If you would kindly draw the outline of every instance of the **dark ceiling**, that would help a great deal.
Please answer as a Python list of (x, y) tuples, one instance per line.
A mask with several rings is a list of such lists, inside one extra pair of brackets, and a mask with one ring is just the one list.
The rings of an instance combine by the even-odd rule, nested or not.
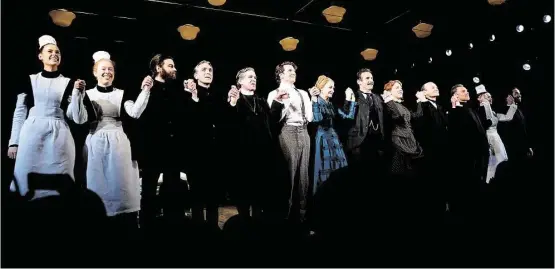
[[(367, 47), (376, 48), (385, 54), (402, 54), (415, 48), (419, 50), (460, 41), (467, 41), (488, 35), (500, 25), (513, 24), (532, 16), (538, 21), (545, 12), (552, 13), (553, 1), (512, 0), (501, 6), (490, 6), (486, 0), (460, 0), (440, 1), (436, 0), (404, 1), (347, 0), (341, 1), (319, 0), (229, 0), (221, 7), (213, 7), (205, 0), (111, 0), (75, 1), (53, 0), (38, 2), (18, 0), (2, 2), (3, 10), (25, 10), (26, 14), (42, 19), (45, 24), (49, 23), (48, 11), (55, 8), (64, 8), (75, 12), (77, 17), (72, 26), (64, 30), (66, 34), (90, 38), (100, 37), (104, 40), (110, 38), (114, 41), (136, 41), (155, 31), (166, 32), (170, 41), (181, 42), (176, 27), (188, 23), (201, 27), (197, 42), (201, 43), (206, 37), (237, 31), (244, 27), (250, 28), (254, 37), (260, 32), (264, 32), (264, 37), (273, 32), (277, 41), (285, 36), (293, 36), (301, 40), (300, 48), (309, 46), (314, 40), (307, 39), (315, 35), (351, 43), (355, 55)], [(335, 24), (327, 23), (321, 12), (331, 5), (337, 5), (345, 7), (347, 11), (342, 22)], [(421, 40), (415, 37), (410, 29), (420, 22), (432, 23), (434, 27), (431, 37)], [(144, 34), (136, 34), (136, 30)]]
[[(553, 1), (511, 0), (500, 6), (489, 5), (487, 0), (440, 0), (403, 1), (347, 0), (341, 1), (319, 0), (229, 0), (221, 7), (211, 6), (207, 0), (107, 0), (82, 1), (52, 0), (36, 2), (25, 0), (2, 1), (2, 14), (3, 26), (13, 33), (2, 36), (18, 37), (19, 43), (9, 43), (7, 47), (28, 52), (24, 53), (29, 61), (36, 61), (30, 51), (35, 49), (37, 36), (49, 33), (58, 39), (67, 55), (83, 53), (90, 55), (96, 50), (103, 49), (114, 53), (129, 66), (135, 63), (142, 65), (154, 52), (165, 51), (187, 60), (187, 69), (197, 61), (203, 59), (219, 62), (215, 70), (236, 69), (251, 64), (267, 73), (280, 61), (289, 59), (311, 65), (310, 82), (321, 72), (354, 72), (362, 66), (369, 66), (378, 73), (377, 77), (383, 81), (409, 72), (413, 77), (428, 72), (436, 72), (457, 67), (454, 77), (445, 80), (446, 85), (452, 85), (454, 79), (469, 78), (478, 74), (494, 70), (499, 67), (486, 65), (496, 64), (511, 71), (518, 72), (523, 62), (546, 57), (552, 65), (553, 23), (542, 24), (542, 15), (553, 14)], [(49, 10), (63, 8), (75, 12), (77, 16), (72, 25), (66, 28), (55, 26), (48, 16)], [(344, 6), (347, 11), (342, 22), (330, 25), (321, 12), (331, 5)], [(189, 41), (182, 40), (176, 28), (184, 24), (193, 24), (201, 28), (197, 40)], [(424, 39), (417, 38), (411, 29), (420, 22), (434, 24), (431, 36)], [(301, 40), (295, 52), (284, 52), (277, 41), (290, 35)], [(364, 61), (359, 53), (366, 48), (375, 48), (379, 51), (377, 59), (371, 62)], [(515, 26), (523, 23), (527, 28), (522, 36), (516, 33)], [(453, 57), (445, 57), (445, 49), (453, 49)], [(413, 83), (418, 84), (432, 78), (418, 78)], [(496, 34), (496, 42), (488, 42), (488, 36)], [(428, 67), (429, 57), (433, 57), (433, 68)], [(471, 52), (468, 48), (469, 41), (476, 47)], [(234, 72), (227, 71), (226, 76), (232, 78)], [(510, 57), (512, 62), (498, 62)], [(72, 56), (71, 61), (76, 64), (80, 62)], [(89, 60), (90, 56), (77, 56)], [(73, 44), (64, 47), (64, 42)], [(419, 69), (417, 75), (412, 68)], [(446, 76), (438, 73), (442, 80)], [(403, 75), (401, 79), (411, 79)], [(267, 63), (260, 63), (265, 58)]]

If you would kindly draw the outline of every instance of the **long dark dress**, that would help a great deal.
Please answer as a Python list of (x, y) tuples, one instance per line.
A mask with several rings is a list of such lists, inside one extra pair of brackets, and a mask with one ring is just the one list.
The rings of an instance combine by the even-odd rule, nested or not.
[(422, 149), (416, 140), (414, 136), (411, 124), (411, 119), (419, 115), (417, 113), (413, 113), (400, 103), (393, 101), (386, 103), (386, 108), (392, 121), (391, 141), (392, 143), (392, 152), (391, 173), (394, 175), (410, 175), (414, 172), (414, 168), (413, 164), (415, 159), (423, 157)]
[(315, 193), (320, 185), (327, 180), (332, 172), (348, 165), (344, 151), (337, 134), (333, 127), (336, 114), (343, 118), (353, 119), (355, 114), (355, 102), (350, 102), (345, 111), (339, 110), (336, 113), (334, 105), (318, 96), (317, 102), (312, 102), (314, 119), (312, 123), (317, 125), (317, 129), (315, 137), (315, 147), (313, 193)]

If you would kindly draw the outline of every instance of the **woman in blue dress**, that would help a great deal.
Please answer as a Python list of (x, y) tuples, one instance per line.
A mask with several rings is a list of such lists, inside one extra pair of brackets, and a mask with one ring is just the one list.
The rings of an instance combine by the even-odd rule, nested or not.
[(340, 109), (336, 109), (330, 100), (334, 92), (334, 81), (327, 77), (322, 75), (318, 79), (314, 87), (310, 90), (314, 117), (312, 123), (316, 125), (317, 129), (314, 142), (315, 149), (313, 183), (313, 193), (316, 193), (318, 189), (328, 178), (333, 171), (347, 166), (347, 160), (344, 151), (337, 134), (333, 127), (337, 117), (353, 119), (355, 114), (355, 101), (353, 92), (349, 87), (345, 92), (348, 106), (345, 106), (344, 111)]

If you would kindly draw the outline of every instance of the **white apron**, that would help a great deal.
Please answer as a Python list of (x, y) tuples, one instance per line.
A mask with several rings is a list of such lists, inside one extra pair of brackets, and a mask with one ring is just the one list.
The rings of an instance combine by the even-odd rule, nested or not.
[(99, 92), (96, 87), (86, 91), (95, 109), (98, 121), (93, 123), (91, 132), (86, 139), (87, 169), (87, 188), (99, 195), (104, 203), (108, 217), (123, 213), (135, 212), (140, 210), (140, 190), (139, 169), (136, 161), (132, 161), (130, 141), (124, 132), (119, 116), (124, 91), (114, 88), (113, 92)]
[[(12, 140), (18, 140), (18, 150), (15, 165), (14, 175), (21, 195), (26, 195), (29, 189), (27, 175), (32, 172), (46, 174), (68, 174), (74, 180), (75, 146), (74, 141), (68, 126), (64, 118), (64, 113), (60, 106), (64, 92), (70, 80), (61, 75), (55, 78), (46, 78), (38, 74), (30, 75), (34, 99), (34, 107), (30, 108), (29, 113), (20, 130), (12, 131)], [(22, 117), (28, 108), (19, 100), (25, 99), (25, 94), (19, 94), (18, 102), (14, 116), (14, 126), (18, 116)], [(58, 194), (58, 191), (36, 190), (34, 199)], [(16, 187), (13, 181), (9, 189), (16, 192)]]
[(484, 106), (486, 113), (486, 118), (491, 120), (492, 124), (486, 131), (487, 138), (490, 146), (490, 153), (487, 173), (486, 182), (489, 183), (491, 179), (495, 177), (496, 170), (498, 165), (502, 162), (508, 160), (508, 156), (502, 140), (497, 131), (497, 126), (500, 121), (504, 121), (503, 122), (512, 120), (513, 116), (516, 111), (517, 107), (516, 105), (512, 105), (506, 115), (498, 113), (493, 112), (490, 105), (488, 104)]

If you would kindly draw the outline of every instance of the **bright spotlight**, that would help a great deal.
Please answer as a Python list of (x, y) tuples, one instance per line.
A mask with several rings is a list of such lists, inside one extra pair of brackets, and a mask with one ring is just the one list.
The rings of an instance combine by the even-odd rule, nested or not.
[(495, 41), (495, 35), (492, 34), (489, 39), (490, 42), (491, 40), (491, 42)]
[(532, 67), (528, 64), (524, 64), (523, 67), (523, 68), (525, 71), (529, 71), (531, 68)]
[(474, 77), (473, 80), (474, 83), (480, 83), (480, 79), (478, 77)]
[(469, 43), (469, 48), (472, 49), (473, 47), (473, 43)]
[(523, 25), (519, 25), (516, 27), (516, 31), (519, 32), (519, 33), (524, 31), (524, 26)]
[(449, 49), (446, 50), (446, 55), (449, 56), (453, 55), (452, 54), (452, 51)]
[(432, 57), (430, 57), (428, 63), (432, 63), (433, 60)]
[(550, 15), (547, 15), (543, 16), (543, 19), (544, 23), (549, 23), (551, 20), (551, 16)]

